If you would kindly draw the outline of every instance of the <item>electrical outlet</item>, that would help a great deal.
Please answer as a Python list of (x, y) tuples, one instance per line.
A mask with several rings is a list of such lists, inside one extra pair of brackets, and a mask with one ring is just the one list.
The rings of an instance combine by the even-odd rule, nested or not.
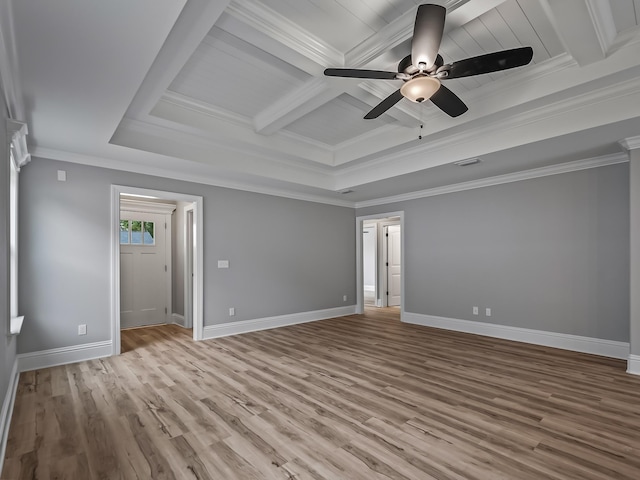
[(87, 333), (87, 328), (86, 324), (81, 324), (79, 325), (78, 326), (78, 335), (86, 335)]
[(491, 308), (486, 308), (485, 310), (485, 314), (488, 318), (489, 317), (492, 315), (492, 311)]
[(473, 309), (473, 315), (479, 315), (479, 308), (476, 306), (474, 306)]
[(234, 307), (230, 307), (229, 310), (229, 316), (235, 316), (235, 309)]

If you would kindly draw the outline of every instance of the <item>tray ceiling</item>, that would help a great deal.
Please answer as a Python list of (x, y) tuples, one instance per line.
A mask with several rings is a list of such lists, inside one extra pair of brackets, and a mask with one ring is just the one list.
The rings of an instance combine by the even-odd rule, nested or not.
[[(431, 104), (414, 104), (404, 99), (376, 120), (362, 120), (363, 115), (402, 84), (398, 81), (327, 78), (322, 73), (327, 66), (397, 70), (397, 63), (408, 54), (418, 0), (241, 0), (210, 2), (202, 0), (142, 0), (134, 7), (125, 0), (86, 4), (83, 0), (31, 1), (13, 1), (1, 26), (4, 37), (14, 43), (12, 71), (22, 117), (29, 122), (33, 155), (251, 189), (347, 204), (550, 165), (564, 161), (620, 153), (619, 141), (639, 130), (640, 75), (640, 0), (448, 0), (437, 2), (447, 7), (447, 21), (440, 51), (446, 63), (500, 50), (530, 45), (535, 50), (532, 64), (509, 71), (446, 81), (446, 85), (468, 105), (469, 112), (452, 119)], [(483, 167), (462, 170), (450, 167), (454, 161), (481, 156)], [(578, 133), (589, 131), (589, 149)], [(352, 189), (351, 197), (337, 192)]]

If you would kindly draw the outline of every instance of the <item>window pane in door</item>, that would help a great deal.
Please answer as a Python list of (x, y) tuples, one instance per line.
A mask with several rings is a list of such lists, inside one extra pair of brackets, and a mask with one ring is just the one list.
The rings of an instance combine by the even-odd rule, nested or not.
[(131, 220), (131, 244), (143, 244), (142, 237), (142, 221)]
[(147, 245), (153, 245), (155, 241), (154, 226), (154, 222), (144, 222), (144, 232), (143, 243)]
[(127, 220), (120, 220), (120, 244), (128, 244), (129, 242), (129, 221)]

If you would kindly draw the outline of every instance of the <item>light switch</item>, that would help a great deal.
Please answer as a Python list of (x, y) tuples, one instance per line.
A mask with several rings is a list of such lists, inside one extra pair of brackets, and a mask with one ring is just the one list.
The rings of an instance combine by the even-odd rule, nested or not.
[(218, 268), (229, 268), (229, 261), (227, 260), (218, 260)]
[(62, 170), (58, 170), (57, 173), (57, 180), (62, 182), (66, 181), (66, 171)]

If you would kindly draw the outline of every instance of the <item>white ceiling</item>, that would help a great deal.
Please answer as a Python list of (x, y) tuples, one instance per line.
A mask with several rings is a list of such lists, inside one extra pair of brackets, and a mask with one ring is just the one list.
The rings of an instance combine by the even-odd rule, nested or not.
[[(28, 121), (32, 155), (349, 205), (359, 205), (382, 198), (572, 161), (622, 153), (619, 141), (640, 133), (640, 0), (450, 0), (434, 1), (447, 7), (447, 20), (440, 52), (446, 62), (520, 46), (533, 46), (534, 58), (530, 65), (505, 72), (446, 81), (446, 85), (468, 105), (469, 112), (452, 119), (428, 102), (418, 105), (404, 99), (375, 121), (361, 119), (373, 106), (399, 87), (399, 81), (330, 78), (322, 75), (326, 66), (394, 70), (408, 52), (418, 1), (410, 0), (111, 0), (103, 3), (80, 0), (12, 0), (3, 5), (0, 23), (5, 54), (0, 57), (4, 85), (14, 85), (9, 94), (13, 117)], [(481, 156), (478, 166), (461, 168), (451, 165), (454, 161)]]

